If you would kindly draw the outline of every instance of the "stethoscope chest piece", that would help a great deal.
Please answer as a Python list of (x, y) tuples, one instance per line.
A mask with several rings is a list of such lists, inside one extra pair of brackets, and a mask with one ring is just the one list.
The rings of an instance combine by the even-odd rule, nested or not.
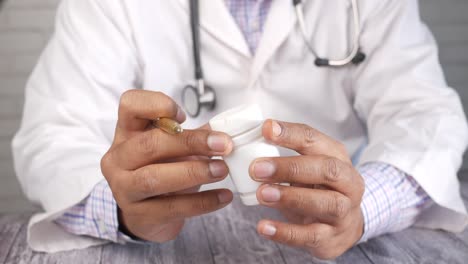
[(198, 117), (202, 108), (206, 108), (208, 110), (213, 110), (216, 105), (216, 95), (213, 88), (205, 85), (202, 66), (200, 46), (199, 12), (199, 0), (190, 0), (190, 16), (194, 61), (195, 67), (194, 74), (197, 85), (187, 85), (182, 92), (182, 100), (184, 109), (192, 118)]
[(208, 86), (204, 86), (201, 90), (200, 87), (196, 87), (192, 85), (187, 85), (183, 90), (182, 97), (182, 101), (184, 108), (188, 115), (194, 118), (199, 116), (202, 108), (209, 110), (213, 110), (216, 106), (216, 95), (214, 89)]

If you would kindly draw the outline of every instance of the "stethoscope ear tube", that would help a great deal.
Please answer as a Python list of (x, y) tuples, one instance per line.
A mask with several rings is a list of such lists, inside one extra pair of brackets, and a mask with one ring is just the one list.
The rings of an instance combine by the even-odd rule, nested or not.
[(315, 61), (315, 65), (318, 67), (326, 67), (330, 66), (329, 60), (327, 59), (317, 58)]
[(309, 41), (307, 36), (307, 32), (303, 9), (302, 2), (301, 0), (293, 0), (293, 5), (294, 5), (297, 18), (300, 30), (307, 47), (312, 54), (316, 57), (315, 65), (319, 67), (340, 67), (345, 66), (351, 63), (357, 65), (361, 63), (366, 59), (366, 55), (360, 50), (360, 37), (361, 33), (360, 16), (359, 8), (357, 0), (350, 0), (352, 7), (353, 16), (354, 32), (354, 36), (352, 50), (345, 58), (338, 60), (333, 60), (321, 57), (317, 54), (312, 45)]
[(367, 56), (366, 55), (366, 54), (359, 50), (355, 57), (353, 58), (352, 62), (353, 64), (358, 65), (365, 61)]
[[(365, 61), (367, 55), (359, 50), (357, 54), (355, 56), (351, 61), (352, 64), (357, 65), (358, 65)], [(329, 60), (328, 59), (318, 58), (315, 61), (315, 65), (318, 67), (329, 67), (334, 65), (331, 65)]]

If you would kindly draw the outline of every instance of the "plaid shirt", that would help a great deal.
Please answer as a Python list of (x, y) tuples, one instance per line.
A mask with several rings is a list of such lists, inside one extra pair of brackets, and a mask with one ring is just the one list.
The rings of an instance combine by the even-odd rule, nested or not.
[[(401, 230), (410, 226), (414, 223), (418, 214), (432, 203), (428, 196), (412, 177), (390, 165), (379, 163), (368, 163), (358, 169), (365, 181), (365, 191), (361, 207), (364, 219), (364, 233), (361, 242), (382, 234)], [(93, 190), (89, 197), (66, 212), (55, 221), (69, 232), (78, 235), (86, 235), (119, 243), (123, 243), (132, 240), (118, 231), (117, 206), (107, 182), (103, 179)], [(254, 53), (261, 37), (264, 25), (272, 0), (225, 0), (227, 7), (243, 33), (251, 51)]]

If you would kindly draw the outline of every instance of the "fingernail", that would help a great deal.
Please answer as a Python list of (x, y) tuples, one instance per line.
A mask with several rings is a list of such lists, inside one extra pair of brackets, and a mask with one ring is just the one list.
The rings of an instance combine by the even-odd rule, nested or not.
[(257, 178), (268, 178), (272, 176), (276, 170), (275, 166), (272, 162), (264, 160), (265, 161), (258, 161), (254, 163), (254, 169), (253, 167), (254, 177)]
[(230, 202), (232, 198), (231, 193), (227, 191), (223, 191), (218, 193), (218, 199), (220, 204), (224, 204)]
[(223, 161), (213, 161), (209, 163), (209, 169), (212, 177), (215, 178), (220, 178), (226, 176), (228, 172), (227, 168)]
[(207, 143), (210, 149), (216, 152), (223, 152), (226, 150), (228, 142), (227, 137), (218, 133), (212, 133), (208, 138)]
[(179, 106), (177, 111), (176, 118), (177, 121), (182, 122), (186, 120), (186, 115), (182, 108)]
[(274, 121), (272, 121), (272, 131), (273, 135), (277, 137), (278, 136), (280, 136), (282, 132), (282, 128), (278, 122)]
[(278, 202), (280, 199), (281, 195), (280, 191), (276, 188), (272, 187), (265, 187), (261, 192), (263, 201), (268, 202)]
[(263, 235), (269, 236), (273, 236), (275, 235), (277, 231), (276, 227), (274, 227), (274, 226), (270, 224), (266, 224), (263, 229), (262, 232)]

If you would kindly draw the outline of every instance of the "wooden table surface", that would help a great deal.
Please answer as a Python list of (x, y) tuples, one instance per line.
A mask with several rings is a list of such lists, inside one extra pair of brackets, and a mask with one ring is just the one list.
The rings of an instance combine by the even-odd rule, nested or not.
[[(6, 215), (0, 216), (0, 263), (116, 263), (264, 263), (272, 264), (281, 263), (325, 263), (311, 257), (304, 251), (276, 244), (259, 237), (256, 233), (256, 222), (263, 217), (279, 218), (280, 216), (268, 208), (242, 206), (237, 196), (235, 202), (226, 208), (215, 213), (190, 220), (177, 240), (161, 245), (108, 245), (90, 248), (85, 250), (52, 254), (34, 253), (28, 247), (26, 241), (26, 234), (27, 222), (31, 215)], [(468, 263), (468, 230), (460, 234), (453, 234), (444, 232), (412, 228), (402, 232), (383, 236), (369, 241), (353, 248), (337, 260), (329, 263), (350, 263), (355, 264), (378, 263)], [(468, 182), (463, 182), (462, 187), (465, 203), (468, 204)]]

